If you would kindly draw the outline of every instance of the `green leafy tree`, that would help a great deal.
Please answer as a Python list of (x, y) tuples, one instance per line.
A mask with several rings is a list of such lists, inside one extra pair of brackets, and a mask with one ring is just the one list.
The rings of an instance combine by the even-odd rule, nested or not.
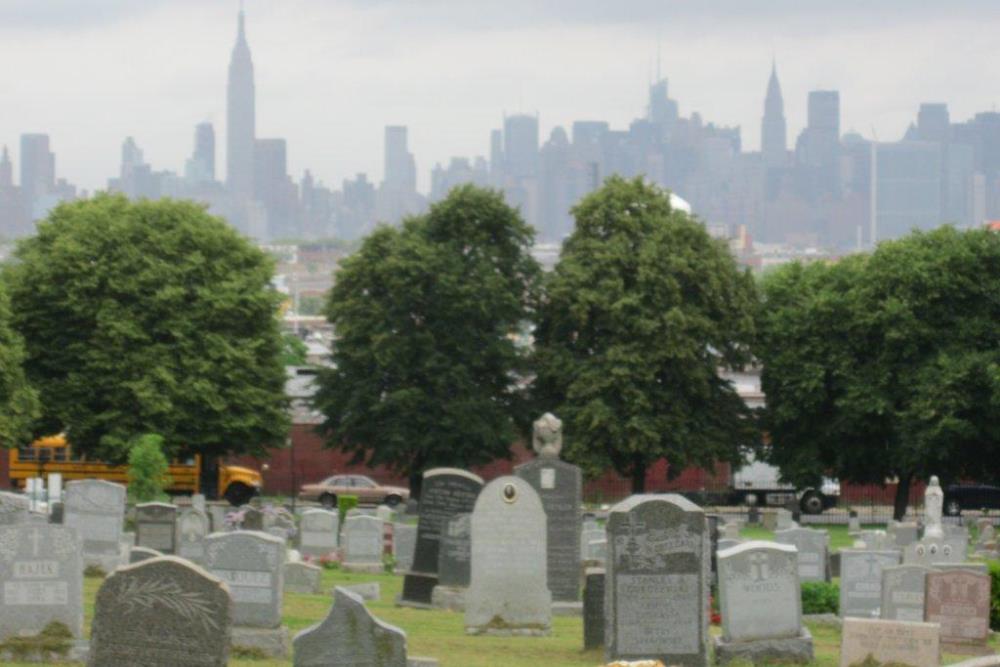
[(884, 484), (887, 479), (898, 479), (894, 511), (897, 520), (905, 515), (911, 482), (937, 474), (946, 480), (964, 477), (996, 479), (1000, 470), (994, 463), (1000, 453), (1000, 281), (1000, 236), (984, 229), (964, 232), (947, 227), (926, 233), (917, 232), (896, 241), (882, 243), (872, 255), (849, 257), (835, 264), (787, 265), (765, 277), (756, 354), (763, 366), (762, 387), (768, 399), (763, 421), (771, 437), (770, 457), (790, 482), (815, 483), (821, 474), (830, 473), (854, 482)]
[(58, 207), (38, 227), (37, 235), (21, 242), (8, 272), (15, 327), (27, 343), (26, 372), (41, 394), (43, 414), (34, 427), (39, 434), (66, 430), (76, 451), (123, 463), (136, 436), (155, 431), (169, 444), (168, 456), (202, 454), (202, 485), (207, 494), (215, 491), (218, 457), (231, 453), (257, 454), (284, 441), (288, 424), (277, 310), (281, 297), (271, 288), (272, 261), (219, 218), (212, 217), (197, 203), (168, 200), (131, 202), (120, 196), (103, 196)]
[(281, 358), (283, 366), (303, 366), (307, 364), (307, 357), (308, 349), (304, 341), (297, 335), (293, 333), (286, 333), (282, 335), (282, 351)]
[(667, 193), (640, 180), (611, 179), (575, 207), (576, 229), (564, 244), (560, 259), (546, 284), (546, 296), (536, 331), (538, 374), (535, 389), (538, 410), (551, 410), (562, 418), (567, 438), (565, 456), (594, 473), (611, 468), (632, 480), (633, 492), (643, 492), (648, 465), (665, 457), (674, 475), (689, 466), (711, 467), (716, 461), (742, 461), (741, 449), (756, 444), (754, 419), (730, 382), (720, 379), (719, 368), (740, 366), (749, 361), (749, 345), (754, 329), (755, 288), (750, 275), (739, 269), (724, 243), (711, 238), (701, 223), (681, 211), (671, 209)]
[(357, 253), (342, 262), (325, 311), (335, 330), (333, 368), (320, 374), (315, 404), (327, 417), (323, 429), (331, 446), (341, 447), (373, 465), (386, 465), (407, 475), (416, 494), (423, 470), (440, 465), (471, 466), (507, 456), (517, 425), (526, 422), (525, 401), (517, 381), (525, 372), (525, 354), (514, 339), (531, 314), (541, 270), (529, 253), (534, 233), (497, 193), (470, 186), (456, 188), (425, 215), (406, 220), (401, 228), (380, 227), (365, 239)]
[(164, 489), (170, 487), (169, 463), (164, 451), (163, 438), (155, 434), (145, 434), (135, 439), (128, 453), (128, 494), (133, 501), (138, 503), (162, 500), (167, 497)]
[(0, 447), (16, 447), (23, 444), (30, 439), (33, 420), (38, 416), (40, 409), (37, 392), (30, 386), (23, 368), (25, 356), (24, 341), (12, 326), (12, 317), (7, 290), (4, 285), (0, 284)]

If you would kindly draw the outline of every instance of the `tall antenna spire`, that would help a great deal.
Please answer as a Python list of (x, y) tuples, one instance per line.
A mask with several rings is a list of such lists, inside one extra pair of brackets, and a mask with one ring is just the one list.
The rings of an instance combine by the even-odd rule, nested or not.
[(239, 4), (238, 27), (238, 37), (241, 39), (245, 39), (245, 13), (244, 0), (240, 0)]

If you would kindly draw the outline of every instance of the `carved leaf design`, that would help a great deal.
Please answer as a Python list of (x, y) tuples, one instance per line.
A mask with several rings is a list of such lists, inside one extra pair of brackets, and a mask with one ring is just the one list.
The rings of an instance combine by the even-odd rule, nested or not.
[(118, 601), (125, 605), (127, 613), (132, 613), (140, 609), (150, 609), (160, 607), (169, 610), (187, 620), (198, 622), (207, 633), (220, 630), (219, 624), (213, 617), (214, 608), (202, 593), (183, 589), (174, 581), (162, 578), (142, 580), (135, 578), (126, 579), (118, 592)]

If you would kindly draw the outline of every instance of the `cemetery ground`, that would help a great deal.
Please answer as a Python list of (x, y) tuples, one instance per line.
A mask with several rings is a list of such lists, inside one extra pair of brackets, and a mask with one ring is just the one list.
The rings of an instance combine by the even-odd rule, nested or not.
[[(285, 593), (283, 608), (283, 622), (293, 635), (325, 617), (332, 602), (331, 590), (338, 585), (378, 581), (381, 588), (380, 600), (365, 603), (377, 618), (403, 629), (407, 633), (408, 655), (435, 657), (441, 667), (596, 667), (604, 665), (603, 650), (582, 651), (582, 618), (554, 616), (551, 637), (509, 637), (467, 636), (464, 632), (463, 613), (398, 607), (393, 603), (402, 590), (403, 577), (391, 574), (356, 574), (334, 569), (323, 571), (323, 595)], [(833, 626), (806, 622), (814, 639), (815, 661), (811, 664), (823, 667), (839, 667), (840, 630)], [(84, 581), (85, 613), (84, 636), (88, 636), (94, 609), (94, 598), (103, 579), (88, 576)], [(289, 667), (292, 660), (271, 660), (232, 655), (229, 664), (235, 667)], [(828, 527), (834, 549), (849, 545), (850, 539), (844, 526)], [(745, 539), (772, 539), (773, 533), (760, 528), (749, 527), (742, 531)], [(942, 664), (954, 663), (970, 657), (944, 654)], [(1000, 640), (993, 636), (990, 641), (991, 648), (1000, 652)], [(13, 663), (8, 667), (29, 667), (28, 663)], [(720, 632), (718, 627), (712, 627), (713, 635)]]

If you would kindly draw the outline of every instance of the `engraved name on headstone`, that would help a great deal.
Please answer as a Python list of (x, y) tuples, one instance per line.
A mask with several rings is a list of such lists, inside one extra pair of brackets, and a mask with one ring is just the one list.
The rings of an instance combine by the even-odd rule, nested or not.
[(985, 646), (989, 636), (990, 598), (990, 576), (981, 573), (962, 569), (940, 572), (931, 572), (926, 575), (925, 618), (927, 622), (939, 623), (941, 627), (941, 642), (947, 644), (968, 644)]
[(940, 667), (939, 626), (932, 623), (923, 623), (854, 618), (845, 618), (843, 622), (841, 644), (840, 667), (849, 667), (862, 664), (897, 665), (907, 665), (911, 667)]
[(465, 587), (469, 586), (471, 557), (471, 514), (464, 513), (452, 517), (448, 522), (440, 540), (439, 557), (439, 586)]

